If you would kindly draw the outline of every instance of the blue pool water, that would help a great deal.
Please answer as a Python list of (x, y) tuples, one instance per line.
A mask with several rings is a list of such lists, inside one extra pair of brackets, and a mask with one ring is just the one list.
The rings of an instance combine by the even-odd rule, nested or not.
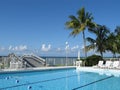
[(61, 69), (59, 70), (55, 70), (37, 71), (28, 72), (16, 73), (6, 73), (0, 74), (0, 90), (120, 90), (120, 77), (116, 77), (111, 75), (111, 76), (104, 75), (100, 75), (97, 73), (88, 72), (76, 71), (76, 69)]

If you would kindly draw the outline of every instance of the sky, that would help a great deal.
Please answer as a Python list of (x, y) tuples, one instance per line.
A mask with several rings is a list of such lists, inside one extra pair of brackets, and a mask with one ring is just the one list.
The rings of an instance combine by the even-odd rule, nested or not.
[[(67, 56), (65, 55), (72, 56), (77, 56), (77, 53), (79, 49), (81, 53), (81, 56), (85, 56), (82, 50), (83, 46), (83, 43), (82, 34), (79, 34), (79, 35), (75, 37), (71, 37), (69, 36), (70, 32), (71, 31), (66, 28), (65, 23), (69, 20), (69, 15), (73, 15), (77, 16), (77, 12), (80, 8), (85, 7), (86, 11), (91, 12), (94, 18), (94, 22), (99, 23), (97, 24), (106, 25), (112, 32), (117, 27), (115, 26), (119, 26), (120, 18), (119, 19), (120, 13), (119, 11), (120, 5), (119, 6), (120, 1), (118, 0), (68, 0), (0, 0), (0, 55), (8, 55), (8, 54), (13, 52), (17, 54), (35, 53), (36, 54), (42, 56)], [(94, 37), (93, 35), (86, 30), (85, 33), (87, 38), (89, 36)], [(111, 56), (111, 53), (108, 52), (103, 55), (105, 56)], [(89, 53), (88, 51), (88, 55), (91, 55), (95, 53), (94, 51), (90, 51)]]

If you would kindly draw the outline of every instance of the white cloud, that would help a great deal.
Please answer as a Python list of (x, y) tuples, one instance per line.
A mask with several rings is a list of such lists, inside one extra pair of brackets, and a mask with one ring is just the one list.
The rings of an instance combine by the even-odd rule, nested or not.
[(27, 49), (27, 46), (25, 45), (21, 46), (23, 45), (19, 46), (19, 50), (23, 50), (22, 51)]
[(50, 50), (51, 50), (51, 46), (50, 43), (47, 47), (45, 44), (42, 44), (41, 50), (46, 52)]
[(65, 50), (71, 49), (70, 48), (70, 46), (68, 45), (66, 45)]
[(51, 45), (49, 43), (48, 48), (49, 49), (51, 49)]
[(23, 45), (15, 46), (10, 45), (8, 49), (8, 50), (13, 51), (22, 51), (27, 50), (27, 45)]
[(79, 46), (77, 44), (75, 47), (74, 45), (71, 49), (71, 51), (73, 51), (78, 50)]
[(1, 47), (0, 50), (3, 51), (6, 49), (3, 47)]
[(12, 48), (12, 45), (10, 45), (8, 49), (9, 50), (13, 49)]
[(56, 51), (56, 53), (64, 53), (66, 50), (63, 48), (57, 48)]
[(61, 48), (57, 48), (57, 51), (61, 51)]

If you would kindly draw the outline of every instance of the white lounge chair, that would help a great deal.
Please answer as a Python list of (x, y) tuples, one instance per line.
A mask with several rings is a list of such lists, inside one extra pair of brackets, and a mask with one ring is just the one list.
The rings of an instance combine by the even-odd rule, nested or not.
[(94, 67), (98, 68), (96, 67), (102, 67), (103, 65), (103, 61), (99, 61), (97, 65), (93, 66)]
[(111, 61), (106, 61), (105, 65), (100, 68), (111, 68), (112, 67), (112, 63), (114, 62)]
[(114, 61), (112, 65), (112, 68), (120, 68), (120, 62), (118, 61)]

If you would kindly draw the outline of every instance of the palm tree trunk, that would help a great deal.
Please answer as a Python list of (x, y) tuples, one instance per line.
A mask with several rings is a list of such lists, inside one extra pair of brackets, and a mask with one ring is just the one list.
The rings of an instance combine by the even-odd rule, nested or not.
[(84, 50), (85, 58), (87, 58), (86, 46), (86, 43), (85, 34), (83, 30), (83, 34), (84, 46)]
[(113, 58), (116, 58), (116, 54), (114, 52), (113, 54)]
[(100, 50), (101, 57), (103, 58), (103, 54)]

